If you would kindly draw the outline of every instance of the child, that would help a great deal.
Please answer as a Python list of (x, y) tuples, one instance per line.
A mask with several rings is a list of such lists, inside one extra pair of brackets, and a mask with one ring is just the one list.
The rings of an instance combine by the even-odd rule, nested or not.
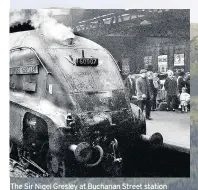
[(190, 94), (186, 93), (186, 89), (184, 86), (182, 89), (182, 93), (180, 95), (180, 100), (181, 112), (185, 112), (183, 111), (187, 112), (188, 110), (188, 108), (187, 107), (190, 102)]

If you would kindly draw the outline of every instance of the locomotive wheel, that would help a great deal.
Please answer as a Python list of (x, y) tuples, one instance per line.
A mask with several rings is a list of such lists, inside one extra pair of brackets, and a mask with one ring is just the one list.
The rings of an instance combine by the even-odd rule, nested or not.
[(53, 155), (49, 153), (48, 152), (47, 159), (47, 165), (48, 171), (50, 174), (51, 175), (54, 177), (65, 177), (66, 175), (66, 169), (65, 162), (57, 156)]
[(17, 147), (18, 157), (20, 162), (24, 167), (25, 168), (29, 168), (27, 167), (31, 164), (26, 160), (30, 160), (30, 156), (29, 152), (18, 146)]

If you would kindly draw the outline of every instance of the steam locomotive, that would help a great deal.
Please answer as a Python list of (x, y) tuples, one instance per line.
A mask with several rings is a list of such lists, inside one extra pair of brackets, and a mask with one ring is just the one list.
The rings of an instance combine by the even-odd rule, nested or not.
[(160, 134), (155, 134), (151, 137), (146, 136), (146, 122), (141, 110), (135, 105), (131, 103), (125, 92), (125, 88), (116, 62), (112, 56), (107, 50), (96, 43), (80, 36), (76, 36), (62, 41), (62, 42), (46, 38), (39, 30), (30, 30), (10, 34), (10, 152), (16, 151), (21, 164), (27, 169), (31, 163), (35, 165), (50, 176), (58, 177), (73, 176), (76, 169), (80, 168), (85, 171), (90, 168), (97, 167), (101, 167), (110, 176), (122, 176), (122, 169), (126, 155), (135, 153), (126, 153), (127, 148), (137, 145), (138, 143), (147, 142), (154, 145), (162, 143), (162, 138)]

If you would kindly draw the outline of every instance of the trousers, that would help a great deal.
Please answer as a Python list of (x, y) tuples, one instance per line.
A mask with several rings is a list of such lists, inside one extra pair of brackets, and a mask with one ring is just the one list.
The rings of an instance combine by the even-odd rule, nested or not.
[(138, 103), (139, 106), (142, 111), (144, 110), (144, 106), (145, 108), (146, 117), (150, 117), (151, 107), (151, 100), (139, 100)]
[(175, 95), (167, 95), (167, 106), (170, 110), (171, 106), (170, 105), (172, 101), (172, 108), (175, 109), (176, 109), (177, 105), (177, 96)]
[(156, 109), (156, 105), (157, 93), (154, 93), (153, 99), (152, 102), (152, 109)]

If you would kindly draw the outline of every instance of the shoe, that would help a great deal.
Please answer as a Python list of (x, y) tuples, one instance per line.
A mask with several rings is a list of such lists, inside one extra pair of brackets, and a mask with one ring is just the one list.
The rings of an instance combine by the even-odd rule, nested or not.
[(165, 110), (170, 111), (170, 109), (168, 108)]
[(172, 111), (175, 111), (175, 109), (172, 109)]
[(146, 117), (147, 120), (154, 120), (150, 117)]

